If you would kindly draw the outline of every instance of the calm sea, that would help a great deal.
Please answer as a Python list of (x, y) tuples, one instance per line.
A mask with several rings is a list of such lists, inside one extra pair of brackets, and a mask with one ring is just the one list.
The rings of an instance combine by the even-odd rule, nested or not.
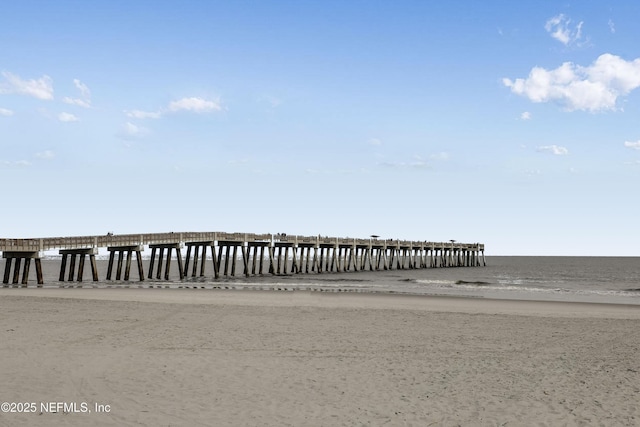
[(424, 286), (426, 293), (513, 299), (527, 299), (640, 304), (640, 258), (636, 257), (489, 257), (486, 267), (469, 269), (447, 269), (447, 271), (429, 271), (429, 276), (415, 280), (418, 286)]
[[(175, 260), (172, 266), (169, 281), (145, 279), (142, 283), (138, 281), (137, 270), (132, 265), (131, 282), (105, 282), (107, 261), (98, 259), (99, 283), (92, 283), (89, 262), (85, 266), (83, 287), (126, 286), (132, 287), (147, 286), (175, 288), (181, 287), (251, 289), (311, 290), (337, 292), (386, 292), (410, 294), (461, 296), (480, 298), (521, 299), (635, 304), (640, 306), (640, 257), (487, 257), (487, 266), (384, 271), (286, 275), (280, 276), (243, 277), (240, 263), (234, 278), (214, 280), (212, 266), (206, 264), (205, 276), (179, 281)], [(43, 263), (45, 287), (78, 286), (76, 282), (58, 282), (60, 260), (47, 258)], [(29, 287), (36, 287), (34, 266), (30, 268)], [(145, 276), (148, 272), (148, 260), (144, 260)]]

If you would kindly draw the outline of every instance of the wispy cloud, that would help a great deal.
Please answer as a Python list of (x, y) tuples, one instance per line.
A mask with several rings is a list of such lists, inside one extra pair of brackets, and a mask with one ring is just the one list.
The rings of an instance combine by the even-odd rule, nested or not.
[(74, 122), (79, 121), (79, 118), (73, 114), (65, 112), (63, 112), (58, 115), (58, 120), (62, 122)]
[(44, 159), (51, 159), (55, 157), (55, 153), (53, 151), (49, 150), (44, 150), (46, 151), (39, 152), (35, 154), (37, 158)]
[(16, 167), (14, 166), (21, 167), (29, 167), (33, 164), (32, 163), (26, 160), (20, 160), (16, 161), (0, 161), (0, 166), (5, 167)]
[(265, 96), (261, 96), (258, 100), (260, 102), (264, 102), (268, 103), (271, 109), (274, 109), (278, 107), (283, 104), (283, 100), (277, 97), (269, 95), (263, 95)]
[(380, 146), (382, 145), (382, 141), (380, 139), (376, 138), (371, 138), (370, 140), (369, 138), (368, 144), (374, 146)]
[(132, 110), (130, 111), (125, 111), (126, 115), (131, 118), (140, 119), (157, 119), (161, 117), (163, 113), (159, 112), (149, 112), (138, 110)]
[(610, 19), (609, 18), (608, 25), (611, 33), (615, 33), (615, 26), (614, 22)]
[(522, 120), (530, 120), (532, 117), (531, 113), (527, 111), (521, 113), (520, 118)]
[(430, 166), (422, 157), (418, 155), (414, 155), (412, 161), (388, 161), (380, 162), (378, 165), (391, 168), (401, 168), (422, 169), (426, 169), (430, 167)]
[(78, 79), (74, 79), (73, 81), (76, 88), (80, 91), (83, 98), (90, 98), (91, 94), (89, 88)]
[(429, 155), (429, 159), (432, 160), (443, 161), (448, 160), (450, 156), (449, 155), (447, 152), (441, 152), (437, 153)]
[(394, 168), (406, 168), (421, 169), (425, 169), (429, 167), (429, 166), (425, 161), (421, 160), (415, 160), (417, 161), (405, 162), (382, 162), (378, 164), (385, 167)]
[(554, 38), (566, 46), (577, 43), (582, 37), (582, 30), (583, 22), (581, 21), (576, 25), (572, 25), (572, 21), (562, 13), (547, 20), (545, 26), (545, 30)]
[(148, 129), (144, 128), (145, 127), (138, 126), (128, 121), (120, 130), (117, 135), (119, 137), (125, 140), (129, 140), (138, 139), (145, 136), (149, 133)]
[(598, 57), (595, 62), (586, 67), (581, 66), (568, 62), (553, 70), (548, 70), (541, 67), (534, 67), (527, 78), (519, 78), (514, 80), (503, 78), (503, 84), (516, 94), (523, 96), (536, 103), (555, 101), (559, 103), (568, 111), (580, 110), (594, 112), (609, 110), (616, 110), (616, 103), (619, 97), (626, 95), (640, 86), (640, 58), (630, 61), (626, 61), (618, 56), (606, 53)]
[(67, 104), (79, 106), (85, 108), (89, 108), (92, 106), (91, 105), (90, 101), (82, 100), (84, 99), (77, 98), (63, 97), (63, 102)]
[(0, 108), (0, 116), (11, 116), (15, 113), (13, 111), (8, 109), (2, 108)]
[(542, 152), (549, 152), (555, 155), (567, 155), (569, 152), (567, 148), (561, 146), (555, 145), (550, 145), (546, 146), (541, 146), (537, 147), (537, 151)]
[(385, 160), (383, 156), (377, 156), (381, 160), (377, 162), (377, 165), (388, 168), (407, 169), (432, 169), (436, 164), (447, 161), (450, 157), (449, 153), (445, 152), (437, 152), (425, 156), (416, 154), (409, 160)]
[(68, 104), (75, 105), (85, 108), (91, 108), (91, 102), (90, 98), (91, 94), (89, 88), (78, 79), (73, 80), (75, 86), (80, 92), (80, 98), (76, 98), (64, 97), (62, 101)]
[(625, 147), (637, 150), (640, 150), (640, 140), (638, 141), (633, 142), (627, 141), (625, 141), (624, 144)]
[(210, 101), (200, 98), (194, 97), (189, 98), (183, 98), (179, 100), (171, 102), (168, 107), (168, 110), (172, 112), (187, 111), (199, 113), (203, 113), (222, 110), (219, 100), (214, 101)]
[(168, 106), (157, 111), (129, 110), (125, 110), (125, 113), (128, 117), (136, 119), (158, 119), (170, 113), (175, 113), (183, 111), (203, 114), (202, 113), (218, 112), (223, 110), (222, 102), (218, 99), (214, 100), (208, 100), (197, 97), (186, 97), (181, 99), (170, 102)]
[(53, 92), (52, 80), (49, 76), (45, 75), (38, 79), (24, 80), (18, 76), (9, 72), (3, 72), (0, 74), (4, 77), (5, 81), (0, 84), (0, 93), (15, 93), (30, 96), (44, 100), (50, 100), (54, 99)]

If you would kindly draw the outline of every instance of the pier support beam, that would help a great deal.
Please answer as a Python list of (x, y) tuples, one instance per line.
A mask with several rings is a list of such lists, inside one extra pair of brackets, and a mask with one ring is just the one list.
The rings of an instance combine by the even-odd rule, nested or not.
[(340, 272), (339, 260), (339, 248), (337, 243), (321, 243), (318, 245), (319, 253), (319, 258), (317, 266), (317, 273), (328, 272)]
[(247, 247), (247, 256), (250, 261), (251, 265), (251, 275), (263, 275), (264, 271), (263, 271), (265, 248), (267, 248), (267, 253), (270, 243), (268, 242), (248, 242)]
[[(95, 256), (98, 252), (97, 248), (79, 248), (77, 249), (70, 249), (60, 250), (59, 253), (62, 257), (60, 269), (59, 281), (65, 281), (67, 258), (70, 257), (71, 259), (68, 278), (68, 281), (73, 281), (82, 282), (86, 255), (89, 255), (93, 281), (98, 281), (98, 276)], [(79, 263), (76, 276), (75, 272), (75, 263), (77, 255), (79, 258)]]
[[(223, 273), (225, 277), (231, 276), (235, 276), (238, 248), (240, 248), (242, 253), (245, 276), (249, 270), (248, 269), (247, 249), (243, 241), (219, 241), (218, 244), (217, 271)], [(223, 251), (225, 252), (224, 257), (223, 256)]]
[(183, 264), (181, 252), (182, 243), (176, 242), (178, 243), (160, 244), (152, 244), (148, 246), (152, 251), (149, 267), (148, 279), (153, 279), (153, 272), (156, 254), (159, 250), (159, 256), (156, 274), (156, 279), (160, 280), (162, 276), (162, 271), (163, 261), (165, 253), (165, 248), (167, 251), (164, 274), (164, 280), (169, 280), (171, 263), (172, 251), (174, 248), (176, 251), (180, 280), (184, 279), (185, 275), (185, 270)]
[[(205, 273), (205, 268), (207, 247), (211, 247), (215, 278), (219, 277), (218, 268), (218, 264), (216, 258), (216, 253), (214, 243), (213, 241), (209, 241), (205, 242), (189, 242), (185, 243), (187, 250), (184, 268), (184, 276), (188, 275), (189, 271), (189, 266), (191, 261), (192, 253), (193, 251), (193, 264), (191, 277), (196, 277), (198, 270), (198, 262), (200, 261), (199, 277), (203, 277)], [(200, 248), (203, 251), (200, 253)]]
[(297, 272), (298, 264), (297, 260), (296, 249), (293, 242), (275, 242), (274, 244), (272, 253), (273, 255), (270, 261), (270, 265), (271, 273), (277, 275), (288, 275), (288, 269), (289, 253), (291, 249), (292, 257), (292, 264), (290, 273)]
[[(299, 243), (298, 245), (300, 249), (300, 263), (297, 273), (310, 273), (310, 266), (312, 259), (311, 252), (312, 248), (314, 251), (313, 260), (312, 271), (315, 266), (316, 262), (317, 246), (313, 243)], [(305, 251), (306, 253), (306, 259), (305, 256)]]
[(136, 256), (139, 278), (140, 282), (144, 280), (144, 272), (142, 263), (141, 252), (144, 248), (139, 245), (133, 245), (129, 246), (120, 246), (106, 247), (110, 254), (106, 280), (111, 280), (115, 258), (115, 254), (118, 253), (118, 258), (116, 276), (116, 280), (121, 280), (122, 276), (123, 259), (126, 252), (126, 262), (124, 280), (128, 281), (130, 276), (130, 272), (132, 257), (132, 253), (135, 252)]
[[(8, 285), (11, 274), (11, 267), (14, 260), (15, 260), (14, 269), (12, 280), (12, 285), (18, 285), (19, 281), (23, 287), (27, 287), (31, 260), (33, 259), (35, 263), (38, 287), (42, 287), (43, 283), (43, 278), (41, 262), (41, 255), (39, 251), (4, 251), (2, 257), (6, 260), (3, 279), (3, 284), (4, 286)], [(24, 261), (24, 266), (22, 270), (22, 279), (20, 282), (20, 269), (23, 259)]]

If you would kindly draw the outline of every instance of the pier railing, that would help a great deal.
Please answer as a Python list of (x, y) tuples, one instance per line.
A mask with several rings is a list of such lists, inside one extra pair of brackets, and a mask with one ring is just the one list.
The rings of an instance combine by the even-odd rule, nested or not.
[(215, 232), (169, 232), (163, 233), (129, 234), (112, 234), (93, 236), (56, 237), (19, 239), (0, 239), (0, 251), (43, 251), (61, 249), (102, 248), (120, 246), (163, 244), (170, 244), (190, 242), (216, 242), (220, 241), (245, 243), (252, 242), (274, 242), (294, 244), (302, 243), (320, 245), (355, 245), (366, 246), (370, 245), (387, 247), (449, 249), (460, 250), (471, 249), (484, 250), (484, 245), (480, 243), (459, 243), (398, 240), (388, 239), (384, 240), (372, 239), (274, 234), (237, 233)]

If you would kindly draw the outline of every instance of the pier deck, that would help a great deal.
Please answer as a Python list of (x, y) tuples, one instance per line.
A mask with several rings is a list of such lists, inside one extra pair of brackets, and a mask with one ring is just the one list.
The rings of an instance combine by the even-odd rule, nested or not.
[[(145, 280), (141, 259), (141, 253), (146, 245), (152, 250), (148, 278), (153, 279), (154, 265), (158, 256), (156, 279), (170, 280), (170, 268), (173, 249), (178, 263), (178, 278), (183, 281), (189, 274), (189, 265), (193, 262), (191, 276), (204, 276), (208, 247), (211, 257), (214, 278), (236, 276), (236, 264), (241, 261), (242, 274), (246, 276), (336, 272), (447, 267), (473, 267), (486, 265), (483, 243), (470, 243), (416, 241), (370, 238), (366, 239), (299, 235), (210, 232), (170, 232), (164, 233), (62, 237), (23, 239), (0, 239), (0, 250), (5, 261), (3, 284), (7, 285), (12, 276), (14, 284), (27, 285), (31, 259), (35, 260), (38, 286), (44, 284), (40, 259), (44, 251), (57, 250), (62, 256), (60, 274), (60, 282), (67, 276), (69, 281), (82, 281), (85, 255), (90, 255), (93, 281), (98, 281), (95, 265), (95, 256), (100, 248), (106, 248), (110, 252), (107, 280), (112, 280), (112, 273), (117, 254), (116, 280), (123, 280), (122, 269), (125, 261), (124, 281), (129, 281), (133, 251), (136, 255), (139, 281)], [(187, 246), (186, 260), (183, 265), (181, 249)], [(67, 256), (71, 257), (70, 270), (66, 276)], [(75, 270), (75, 257), (80, 257), (79, 268)], [(23, 261), (22, 281), (20, 279), (20, 267)], [(13, 276), (10, 268), (15, 260)]]

